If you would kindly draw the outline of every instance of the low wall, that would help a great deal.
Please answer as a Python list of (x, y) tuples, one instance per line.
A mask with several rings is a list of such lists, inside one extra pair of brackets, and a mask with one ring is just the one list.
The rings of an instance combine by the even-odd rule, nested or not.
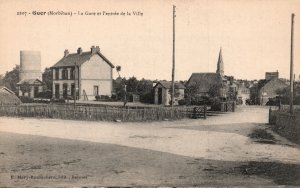
[(271, 124), (272, 129), (279, 134), (284, 137), (296, 143), (300, 144), (300, 111), (297, 111), (293, 114), (289, 114), (289, 113), (285, 111), (271, 110), (270, 108), (269, 115), (269, 124)]

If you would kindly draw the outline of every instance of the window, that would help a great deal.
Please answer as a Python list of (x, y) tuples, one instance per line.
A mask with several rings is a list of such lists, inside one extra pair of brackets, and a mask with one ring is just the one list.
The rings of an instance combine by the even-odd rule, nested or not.
[(75, 89), (75, 84), (71, 84), (71, 96), (74, 97)]
[(70, 72), (70, 79), (75, 79), (75, 69), (73, 67)]
[(99, 87), (98, 86), (94, 86), (94, 96), (100, 95), (99, 94)]
[(54, 69), (55, 71), (55, 79), (58, 80), (59, 80), (59, 69)]
[(62, 72), (62, 78), (63, 80), (67, 80), (68, 78), (68, 70), (67, 69), (63, 69)]

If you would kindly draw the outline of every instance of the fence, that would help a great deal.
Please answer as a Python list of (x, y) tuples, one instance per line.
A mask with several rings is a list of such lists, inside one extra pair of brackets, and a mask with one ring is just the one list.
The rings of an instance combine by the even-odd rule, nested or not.
[[(77, 119), (81, 120), (102, 121), (113, 121), (117, 120), (126, 121), (152, 121), (163, 120), (167, 119), (172, 120), (187, 118), (191, 118), (193, 114), (194, 107), (177, 107), (169, 108), (171, 107), (149, 108), (124, 108), (108, 106), (103, 107), (83, 106), (76, 106), (75, 108), (71, 105), (62, 105), (50, 104), (48, 105), (18, 105), (20, 106), (4, 105), (0, 106), (0, 116), (32, 117), (46, 118), (65, 119)], [(205, 108), (203, 107), (197, 107), (200, 108)]]
[[(290, 105), (281, 105), (280, 108), (282, 110), (289, 110), (290, 109)], [(300, 105), (293, 105), (293, 109), (296, 110), (300, 110)]]
[(220, 111), (223, 112), (233, 112), (235, 111), (235, 107), (236, 105), (234, 101), (230, 101), (226, 102), (221, 102), (220, 105)]
[(273, 130), (279, 134), (287, 138), (292, 141), (296, 142), (296, 143), (300, 144), (300, 111), (298, 110), (293, 113), (295, 114), (290, 114), (290, 113), (281, 109), (282, 110), (272, 110), (270, 107), (269, 114), (269, 124), (271, 124)]

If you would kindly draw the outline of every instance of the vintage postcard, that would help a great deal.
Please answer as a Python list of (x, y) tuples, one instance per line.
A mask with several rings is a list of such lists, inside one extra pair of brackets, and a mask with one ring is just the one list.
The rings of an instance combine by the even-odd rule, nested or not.
[(300, 186), (300, 0), (255, 0), (251, 1), (235, 0), (156, 0), (152, 1), (118, 0), (0, 0), (0, 55), (1, 59), (0, 74), (0, 187), (249, 187)]

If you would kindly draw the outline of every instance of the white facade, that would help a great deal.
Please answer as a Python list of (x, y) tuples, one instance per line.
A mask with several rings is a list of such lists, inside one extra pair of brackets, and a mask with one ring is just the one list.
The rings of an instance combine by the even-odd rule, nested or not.
[(95, 50), (101, 50), (98, 48), (92, 48), (91, 52), (82, 52), (78, 50), (77, 54), (68, 54), (61, 60), (57, 64), (52, 67), (53, 79), (53, 85), (52, 90), (53, 98), (74, 98), (76, 89), (76, 99), (83, 100), (94, 100), (97, 95), (111, 96), (113, 89), (113, 80), (112, 69), (115, 67), (98, 51), (92, 51)]

